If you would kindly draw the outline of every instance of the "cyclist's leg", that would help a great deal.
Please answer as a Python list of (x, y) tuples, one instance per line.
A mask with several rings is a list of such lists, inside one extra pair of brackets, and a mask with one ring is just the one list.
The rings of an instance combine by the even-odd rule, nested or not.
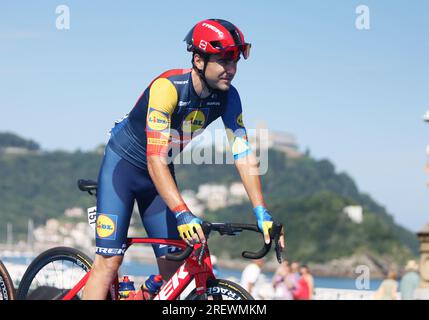
[(135, 167), (112, 151), (110, 147), (106, 147), (106, 153), (100, 171), (98, 179), (97, 202), (96, 247), (96, 255), (90, 277), (88, 279), (83, 294), (83, 299), (105, 299), (111, 284), (116, 276), (119, 268), (122, 262), (126, 246), (127, 233), (134, 202), (134, 194), (131, 188), (133, 181)]
[[(155, 188), (151, 198), (142, 199), (137, 197), (139, 208), (143, 223), (149, 237), (158, 238), (181, 239), (177, 230), (177, 222), (175, 216), (169, 209), (159, 194), (158, 194)], [(165, 258), (167, 252), (175, 252), (178, 248), (162, 245), (152, 245), (157, 261), (159, 272), (163, 277), (164, 280), (169, 279), (176, 271), (183, 262), (170, 261)]]

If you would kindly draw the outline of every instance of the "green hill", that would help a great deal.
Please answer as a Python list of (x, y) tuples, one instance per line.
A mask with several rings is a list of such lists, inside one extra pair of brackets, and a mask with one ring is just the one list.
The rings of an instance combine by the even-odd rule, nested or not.
[[(316, 160), (307, 155), (297, 159), (288, 158), (281, 152), (270, 150), (268, 172), (262, 178), (267, 203), (274, 216), (285, 224), (287, 237), (287, 257), (303, 261), (323, 262), (336, 258), (364, 252), (377, 256), (387, 256), (401, 263), (408, 257), (417, 254), (418, 242), (414, 234), (396, 224), (391, 216), (368, 195), (359, 191), (353, 180), (345, 173), (337, 173), (329, 160)], [(0, 218), (2, 222), (0, 226), (0, 242), (6, 242), (6, 223), (13, 223), (16, 238), (25, 239), (28, 218), (32, 218), (36, 225), (44, 223), (47, 219), (61, 216), (66, 208), (77, 207), (85, 208), (94, 205), (94, 199), (76, 189), (76, 181), (80, 178), (89, 178), (96, 179), (103, 154), (98, 151), (90, 152), (40, 152), (21, 155), (0, 151)], [(176, 165), (176, 179), (181, 190), (187, 189), (196, 190), (201, 183), (229, 184), (240, 179), (233, 165)], [(227, 238), (213, 237), (213, 251), (218, 255), (235, 257), (244, 249), (258, 249), (260, 242), (257, 236), (244, 234), (236, 238)], [(231, 221), (253, 223), (254, 219), (249, 202), (205, 213), (208, 221)], [(363, 207), (363, 222), (359, 224), (353, 222), (342, 211), (346, 205), (359, 205)], [(0, 134), (0, 146), (7, 146), (13, 141), (19, 141), (19, 147), (39, 146), (35, 143), (9, 134)]]

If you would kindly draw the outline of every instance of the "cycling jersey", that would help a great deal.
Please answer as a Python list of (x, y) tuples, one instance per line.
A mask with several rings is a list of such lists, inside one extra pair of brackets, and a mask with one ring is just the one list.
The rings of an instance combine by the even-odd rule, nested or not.
[(193, 86), (191, 74), (191, 69), (178, 69), (165, 72), (155, 79), (145, 91), (129, 114), (112, 129), (109, 145), (117, 154), (140, 168), (146, 169), (146, 155), (157, 154), (168, 155), (173, 158), (189, 143), (191, 139), (203, 131), (213, 121), (221, 116), (227, 131), (227, 134), (235, 160), (248, 154), (250, 150), (247, 143), (246, 131), (243, 124), (241, 102), (237, 90), (232, 86), (225, 92), (217, 90), (205, 99), (201, 99), (196, 93)]
[[(176, 69), (165, 72), (155, 79), (143, 93), (130, 113), (116, 123), (112, 130), (98, 178), (97, 207), (96, 252), (103, 255), (124, 255), (128, 228), (135, 200), (136, 199), (145, 229), (150, 237), (180, 239), (177, 229), (176, 219), (158, 193), (147, 170), (146, 155), (155, 155), (168, 156), (172, 159), (197, 135), (201, 133), (211, 122), (221, 117), (225, 126), (234, 158), (238, 159), (250, 153), (245, 128), (243, 124), (241, 102), (237, 91), (232, 85), (227, 92), (216, 90), (204, 99), (200, 98), (194, 90), (190, 69)], [(165, 255), (170, 248), (165, 246), (153, 245), (156, 257)], [(174, 169), (171, 163), (170, 169), (174, 178)]]

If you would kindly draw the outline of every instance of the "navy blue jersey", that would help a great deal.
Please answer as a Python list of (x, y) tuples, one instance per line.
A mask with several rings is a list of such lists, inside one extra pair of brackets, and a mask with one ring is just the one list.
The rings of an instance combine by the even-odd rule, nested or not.
[(250, 152), (245, 129), (242, 119), (242, 109), (239, 94), (232, 85), (228, 91), (215, 90), (206, 98), (202, 99), (195, 92), (192, 81), (191, 69), (175, 69), (163, 73), (152, 82), (139, 99), (131, 112), (115, 125), (111, 132), (112, 133), (109, 145), (116, 153), (133, 164), (141, 168), (146, 168), (146, 156), (155, 154), (174, 157), (190, 142), (192, 138), (199, 134), (212, 122), (218, 118), (222, 117), (235, 160), (244, 156)]

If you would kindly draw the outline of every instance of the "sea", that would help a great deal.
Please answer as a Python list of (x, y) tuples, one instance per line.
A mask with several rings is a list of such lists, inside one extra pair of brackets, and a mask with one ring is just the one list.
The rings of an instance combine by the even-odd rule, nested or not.
[[(357, 280), (352, 278), (328, 277), (319, 277), (315, 276), (314, 278), (315, 288), (324, 288), (341, 289), (356, 290), (359, 284), (357, 284)], [(158, 267), (154, 264), (149, 264), (131, 260), (125, 261), (121, 267), (120, 274), (138, 277), (147, 276), (151, 274), (158, 274)], [(242, 270), (225, 268), (219, 267), (217, 277), (224, 279), (234, 279), (239, 282)], [(5, 264), (14, 264), (27, 266), (31, 263), (32, 259), (31, 257), (8, 257), (2, 256), (1, 259)], [(378, 279), (369, 279), (367, 290), (376, 291), (382, 280)], [(263, 272), (263, 275), (267, 281), (271, 281), (273, 274), (272, 272)], [(8, 271), (12, 274), (13, 270)]]

